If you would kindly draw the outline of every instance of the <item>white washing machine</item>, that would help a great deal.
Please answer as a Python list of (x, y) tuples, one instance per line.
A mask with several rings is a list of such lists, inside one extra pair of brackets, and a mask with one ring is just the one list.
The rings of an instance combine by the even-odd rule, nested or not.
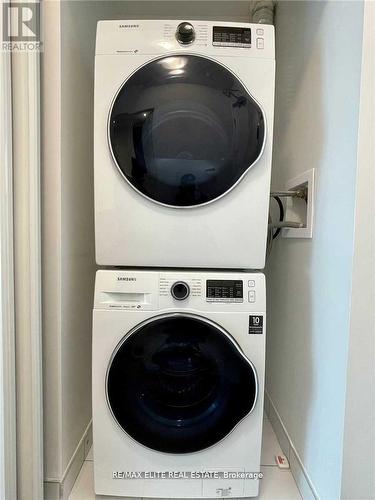
[(97, 272), (93, 321), (93, 434), (95, 493), (103, 495), (135, 497), (178, 498), (252, 497), (258, 494), (259, 483), (264, 387), (266, 298), (264, 276), (259, 273), (106, 270)]
[(99, 265), (134, 266), (262, 269), (265, 262), (271, 165), (274, 104), (274, 27), (269, 25), (197, 21), (133, 21), (99, 21), (97, 29), (95, 71), (95, 114), (94, 137), (96, 258)]

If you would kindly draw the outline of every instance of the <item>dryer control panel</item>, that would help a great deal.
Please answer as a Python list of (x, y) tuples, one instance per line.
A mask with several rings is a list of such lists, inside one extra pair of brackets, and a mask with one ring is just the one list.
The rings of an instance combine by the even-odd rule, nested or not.
[(241, 27), (219, 26), (213, 26), (213, 42), (212, 42), (214, 46), (231, 47), (245, 47), (251, 48), (251, 27)]
[(248, 58), (265, 59), (275, 59), (274, 29), (273, 25), (247, 23), (181, 19), (179, 20), (107, 20), (98, 22), (96, 44), (96, 55), (107, 55), (140, 56), (145, 54), (161, 56), (166, 53), (178, 53), (191, 52), (215, 56), (240, 56)]

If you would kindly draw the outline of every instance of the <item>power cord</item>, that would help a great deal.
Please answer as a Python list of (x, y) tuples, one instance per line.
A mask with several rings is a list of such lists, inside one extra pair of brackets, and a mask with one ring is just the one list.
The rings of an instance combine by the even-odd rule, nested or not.
[[(279, 220), (275, 224), (269, 214), (268, 233), (266, 255), (266, 260), (267, 260), (272, 250), (273, 242), (279, 235), (282, 228), (299, 228), (303, 227), (303, 224), (298, 222), (286, 221), (284, 220), (285, 216), (285, 210), (282, 202), (280, 196), (290, 196), (289, 194), (287, 195), (286, 192), (281, 192), (277, 193), (271, 193), (271, 198), (275, 199), (278, 205), (279, 211)], [(292, 196), (300, 198), (307, 200), (306, 194), (299, 191), (292, 194), (290, 195)]]
[[(283, 222), (284, 220), (285, 213), (283, 204), (279, 196), (274, 196), (273, 199), (277, 202), (279, 209), (279, 222)], [(275, 233), (272, 234), (272, 239), (275, 240), (279, 235), (281, 231), (281, 227), (278, 227), (275, 232)]]
[[(268, 260), (272, 250), (273, 245), (273, 241), (277, 238), (281, 231), (281, 227), (277, 228), (274, 233), (274, 229), (275, 224), (273, 222), (270, 214), (269, 213), (268, 234), (267, 243), (266, 256), (266, 260)], [(278, 205), (279, 209), (279, 224), (283, 223), (285, 214), (284, 207), (282, 202), (279, 196), (272, 196), (276, 201)]]

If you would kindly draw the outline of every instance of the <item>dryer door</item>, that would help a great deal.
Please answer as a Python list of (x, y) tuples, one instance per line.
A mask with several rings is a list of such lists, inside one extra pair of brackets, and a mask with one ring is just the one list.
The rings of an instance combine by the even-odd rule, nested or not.
[(220, 197), (231, 190), (262, 153), (265, 136), (265, 128), (263, 111), (244, 86), (226, 67), (210, 59), (193, 55), (179, 55), (159, 58), (141, 67), (121, 87), (113, 102), (108, 123), (108, 135), (113, 158), (124, 178), (142, 195), (158, 203), (175, 207), (191, 207), (206, 204)]
[(194, 315), (169, 314), (157, 317), (139, 325), (123, 338), (113, 355), (107, 373), (107, 400), (112, 413), (120, 427), (139, 443), (149, 448), (163, 452), (180, 454), (194, 452), (210, 447), (224, 438), (254, 407), (257, 396), (257, 379), (255, 369), (231, 336), (217, 324)]

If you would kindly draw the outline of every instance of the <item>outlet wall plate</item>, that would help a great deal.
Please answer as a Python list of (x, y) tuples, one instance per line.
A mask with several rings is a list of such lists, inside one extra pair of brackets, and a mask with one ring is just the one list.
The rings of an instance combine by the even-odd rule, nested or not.
[(284, 219), (289, 221), (302, 222), (305, 226), (301, 228), (284, 228), (281, 233), (281, 236), (285, 238), (312, 238), (313, 233), (314, 211), (315, 189), (315, 169), (311, 169), (286, 182), (285, 189), (288, 190), (295, 190), (303, 188), (307, 188), (308, 192), (308, 197), (307, 204), (304, 200), (292, 198), (287, 199)]

